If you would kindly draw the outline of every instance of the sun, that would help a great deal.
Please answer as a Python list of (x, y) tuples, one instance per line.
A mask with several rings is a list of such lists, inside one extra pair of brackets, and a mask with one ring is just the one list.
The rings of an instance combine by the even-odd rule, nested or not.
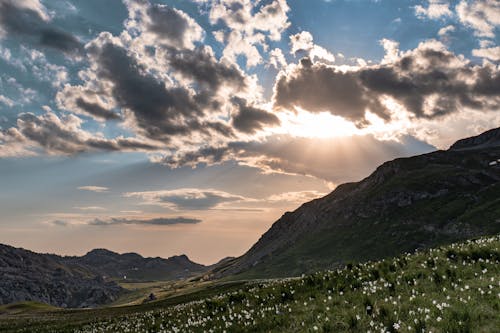
[(281, 120), (282, 125), (278, 130), (280, 133), (287, 134), (297, 137), (316, 138), (328, 138), (352, 136), (360, 133), (360, 130), (351, 122), (339, 116), (335, 116), (328, 112), (312, 113), (300, 109), (295, 113), (286, 113), (282, 115)]

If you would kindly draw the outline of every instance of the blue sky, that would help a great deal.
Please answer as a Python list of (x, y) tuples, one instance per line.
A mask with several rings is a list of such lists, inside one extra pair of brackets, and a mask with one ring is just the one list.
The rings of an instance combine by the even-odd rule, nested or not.
[(204, 264), (244, 252), (281, 214), (313, 198), (327, 193), (340, 183), (362, 179), (385, 160), (447, 148), (453, 141), (500, 125), (500, 48), (499, 44), (500, 6), (495, 0), (464, 1), (314, 0), (206, 0), (180, 1), (118, 0), (102, 1), (0, 0), (0, 242), (36, 250), (78, 255), (96, 247), (164, 256), (185, 253)]

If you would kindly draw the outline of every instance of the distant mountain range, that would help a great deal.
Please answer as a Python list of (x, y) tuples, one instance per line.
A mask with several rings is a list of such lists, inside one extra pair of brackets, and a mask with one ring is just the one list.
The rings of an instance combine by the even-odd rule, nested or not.
[(95, 249), (80, 257), (62, 257), (64, 264), (82, 266), (106, 278), (133, 281), (175, 280), (188, 277), (205, 272), (207, 268), (206, 266), (192, 262), (186, 255), (174, 256), (167, 259), (158, 257), (154, 258), (145, 258), (136, 253), (128, 253), (120, 254), (104, 249)]
[(291, 276), (320, 269), (334, 268), (347, 262), (377, 259), (397, 255), (403, 252), (429, 247), (482, 235), (500, 233), (500, 127), (477, 136), (457, 141), (450, 149), (412, 157), (395, 159), (380, 166), (370, 176), (359, 182), (340, 185), (333, 192), (322, 198), (306, 203), (293, 212), (287, 212), (271, 227), (247, 253), (220, 266), (210, 272), (212, 279), (236, 275), (242, 278)]
[(159, 258), (145, 258), (135, 253), (118, 254), (107, 250), (101, 249), (92, 250), (82, 257), (64, 257), (51, 254), (39, 254), (31, 251), (0, 244), (0, 304), (4, 304), (26, 300), (37, 301), (61, 307), (92, 307), (108, 303), (117, 299), (124, 291), (114, 280), (140, 281), (169, 280), (187, 278), (204, 272), (210, 268), (193, 262), (185, 255), (171, 257), (167, 259)]

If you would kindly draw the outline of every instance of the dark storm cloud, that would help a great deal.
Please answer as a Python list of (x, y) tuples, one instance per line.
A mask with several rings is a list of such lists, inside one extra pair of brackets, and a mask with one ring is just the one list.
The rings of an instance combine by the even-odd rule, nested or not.
[(50, 28), (44, 28), (40, 33), (40, 41), (41, 45), (58, 49), (64, 52), (69, 53), (77, 53), (82, 51), (82, 45), (78, 39), (74, 36), (68, 33)]
[(209, 134), (212, 130), (230, 136), (231, 132), (223, 123), (207, 121), (202, 119), (205, 114), (205, 109), (214, 106), (212, 97), (203, 91), (194, 95), (187, 89), (180, 86), (167, 88), (164, 83), (146, 72), (145, 68), (129, 55), (125, 49), (109, 42), (105, 42), (101, 45), (97, 44), (89, 48), (89, 52), (95, 59), (97, 66), (97, 76), (112, 83), (112, 96), (118, 105), (132, 113), (140, 132), (144, 135), (152, 139), (168, 142), (172, 135), (188, 135), (195, 131)]
[(168, 6), (160, 5), (153, 5), (146, 10), (150, 18), (150, 22), (148, 25), (148, 29), (152, 32), (156, 33), (160, 39), (167, 38), (178, 43), (180, 45), (184, 45), (184, 38), (185, 34), (189, 33), (190, 26), (188, 18), (184, 13)]
[(297, 106), (312, 112), (328, 111), (334, 115), (342, 116), (359, 124), (364, 122), (365, 111), (368, 110), (386, 120), (390, 118), (390, 110), (380, 102), (384, 96), (392, 98), (401, 104), (416, 117), (430, 119), (457, 112), (465, 108), (487, 111), (494, 111), (500, 109), (500, 71), (494, 66), (488, 64), (474, 65), (462, 58), (444, 49), (441, 44), (423, 43), (416, 49), (406, 53), (393, 62), (380, 65), (363, 67), (342, 73), (337, 67), (319, 63), (312, 64), (309, 59), (305, 59), (290, 73), (282, 74), (275, 85), (274, 102), (276, 107), (292, 108)]
[(210, 90), (214, 91), (218, 90), (221, 85), (227, 85), (234, 86), (237, 90), (241, 90), (247, 86), (246, 79), (243, 73), (235, 66), (231, 64), (224, 64), (217, 61), (212, 53), (205, 47), (199, 47), (193, 50), (186, 49), (178, 50), (171, 48), (169, 49), (168, 58), (169, 63), (172, 68), (186, 77), (194, 80), (200, 84), (207, 86)]
[(341, 116), (355, 122), (364, 120), (365, 109), (369, 108), (375, 113), (385, 119), (388, 117), (385, 111), (381, 106), (378, 100), (370, 97), (367, 90), (363, 87), (356, 73), (344, 73), (331, 66), (320, 64), (314, 64), (307, 58), (303, 58), (298, 68), (291, 74), (287, 76), (283, 75), (278, 79), (274, 89), (275, 91), (274, 102), (277, 107), (291, 108), (297, 106), (312, 112), (330, 111), (333, 114)]
[(103, 107), (99, 104), (85, 101), (83, 98), (77, 98), (76, 101), (76, 106), (93, 116), (107, 120), (114, 120), (121, 119), (120, 115)]
[(55, 28), (51, 26), (47, 19), (43, 17), (41, 12), (32, 8), (27, 7), (15, 1), (9, 0), (0, 0), (0, 29), (7, 34), (12, 34), (35, 38), (40, 45), (57, 49), (66, 53), (78, 53), (82, 51), (82, 45), (76, 37), (71, 34)]
[(158, 147), (134, 138), (128, 138), (120, 137), (112, 139), (108, 139), (94, 136), (80, 129), (81, 120), (75, 116), (71, 115), (64, 119), (57, 117), (54, 113), (49, 113), (39, 116), (29, 113), (19, 115), (16, 131), (8, 130), (4, 134), (11, 137), (16, 133), (15, 141), (29, 141), (34, 143), (41, 147), (49, 154), (75, 154), (91, 150), (119, 151), (122, 150), (157, 150)]
[(100, 226), (123, 225), (153, 225), (160, 226), (180, 224), (197, 224), (202, 222), (202, 220), (194, 218), (178, 217), (173, 218), (164, 218), (142, 219), (113, 218), (105, 219), (101, 219), (97, 218), (87, 223), (89, 225)]
[(141, 0), (124, 0), (129, 12), (129, 20), (126, 21), (126, 26), (130, 27), (135, 31), (147, 35), (147, 39), (153, 39), (156, 46), (160, 45), (162, 46), (167, 45), (179, 48), (192, 48), (194, 42), (199, 41), (203, 38), (204, 32), (197, 22), (183, 11), (161, 4), (153, 4), (149, 1)]
[(256, 132), (266, 126), (276, 126), (280, 125), (280, 121), (277, 116), (269, 112), (264, 110), (247, 104), (246, 100), (239, 98), (233, 98), (233, 103), (237, 106), (238, 112), (233, 117), (232, 123), (235, 128), (242, 132), (251, 134)]

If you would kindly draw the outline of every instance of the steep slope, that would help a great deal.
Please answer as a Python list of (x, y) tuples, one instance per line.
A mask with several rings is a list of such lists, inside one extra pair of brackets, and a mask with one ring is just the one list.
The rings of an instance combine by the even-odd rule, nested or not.
[(115, 301), (123, 289), (114, 282), (105, 280), (99, 275), (83, 267), (63, 264), (60, 257), (46, 254), (39, 254), (29, 251), (0, 244), (0, 304), (5, 304), (22, 301), (35, 301), (62, 307), (91, 307)]
[(95, 249), (80, 257), (67, 257), (63, 258), (64, 262), (75, 265), (80, 265), (104, 276), (115, 279), (140, 280), (138, 281), (153, 280), (171, 280), (189, 277), (203, 272), (207, 269), (205, 266), (192, 262), (186, 255), (175, 256), (165, 259), (159, 257), (153, 258), (145, 258), (135, 253), (130, 253), (120, 254), (103, 249)]
[(215, 278), (238, 274), (242, 277), (271, 277), (295, 275), (319, 269), (332, 268), (348, 261), (371, 260), (395, 255), (404, 252), (482, 235), (500, 233), (500, 162), (500, 129), (495, 129), (478, 136), (458, 141), (448, 151), (439, 151), (414, 157), (397, 159), (383, 164), (370, 176), (359, 182), (340, 185), (331, 193), (325, 197), (308, 202), (293, 212), (287, 212), (271, 227), (247, 253), (216, 268), (209, 275)]

